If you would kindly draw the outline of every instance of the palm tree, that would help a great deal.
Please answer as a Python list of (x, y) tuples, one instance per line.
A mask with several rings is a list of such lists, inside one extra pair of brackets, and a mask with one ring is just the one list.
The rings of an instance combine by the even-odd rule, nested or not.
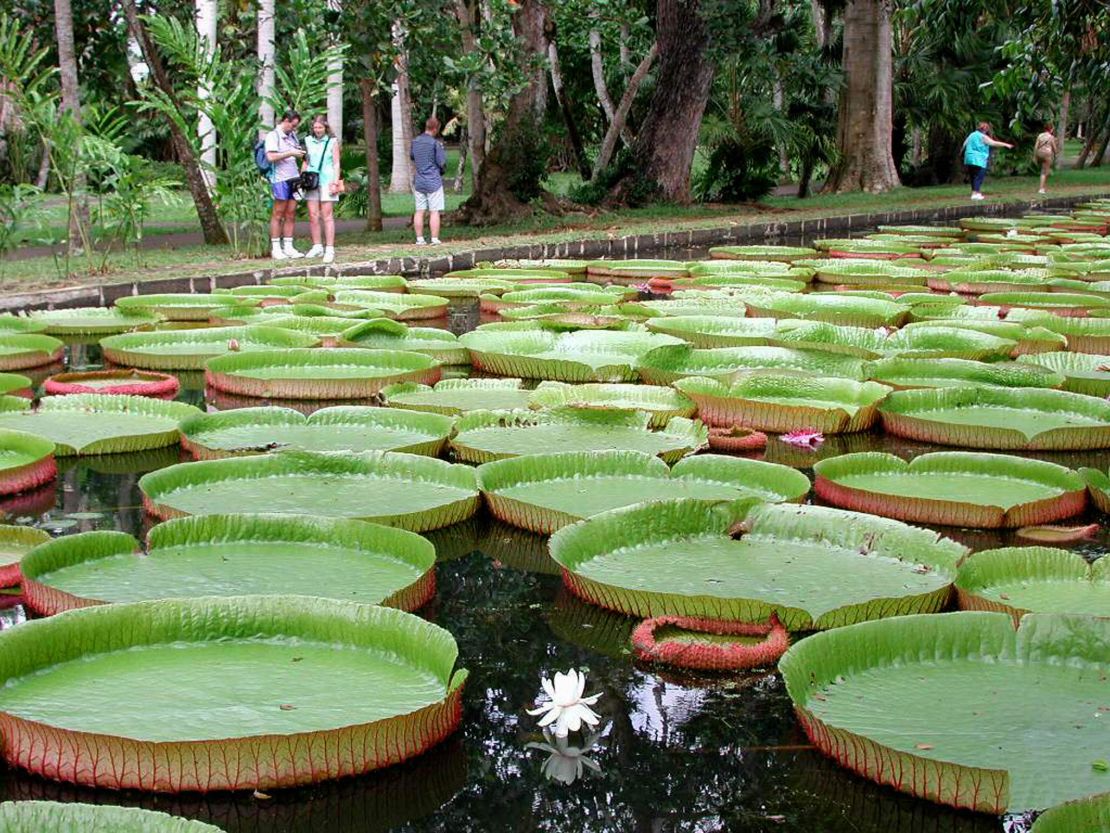
[(260, 103), (259, 113), (262, 129), (267, 130), (273, 127), (276, 121), (273, 103), (274, 94), (275, 56), (275, 0), (259, 0), (257, 16), (257, 52), (260, 69), (258, 88)]
[[(204, 46), (206, 53), (210, 55), (215, 48), (218, 22), (218, 0), (196, 0), (196, 22), (198, 41)], [(216, 137), (211, 120), (202, 111), (198, 119), (198, 133), (201, 143), (201, 158), (205, 168), (205, 174), (210, 186), (214, 180), (216, 164)], [(208, 97), (209, 91), (202, 85), (198, 90), (198, 97), (203, 99)]]
[[(74, 42), (73, 19), (70, 0), (54, 0), (55, 14), (55, 25), (58, 48), (60, 80), (62, 93), (62, 110), (71, 113), (75, 121), (80, 123), (81, 113), (76, 55)], [(70, 254), (80, 247), (83, 231), (87, 227), (89, 212), (85, 185), (86, 181), (83, 166), (78, 165), (74, 178), (73, 192), (76, 196), (76, 203), (70, 206), (67, 248)]]
[(407, 31), (402, 21), (395, 20), (392, 27), (392, 38), (395, 56), (396, 77), (393, 86), (393, 95), (391, 103), (392, 139), (392, 166), (389, 190), (392, 193), (408, 193), (411, 188), (409, 154), (412, 138), (412, 105), (410, 89), (406, 45)]

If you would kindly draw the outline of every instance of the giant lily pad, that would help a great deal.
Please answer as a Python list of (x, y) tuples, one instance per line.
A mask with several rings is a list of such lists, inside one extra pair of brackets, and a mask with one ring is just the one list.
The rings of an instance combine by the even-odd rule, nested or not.
[(926, 442), (967, 447), (1006, 450), (1084, 450), (1110, 447), (1110, 404), (1101, 399), (1063, 391), (1003, 388), (986, 386), (895, 391), (880, 408), (884, 430), (894, 435)]
[(177, 444), (179, 440), (179, 423), (186, 418), (201, 413), (193, 406), (179, 402), (171, 402), (139, 396), (87, 394), (76, 394), (68, 396), (46, 397), (34, 409), (27, 400), (9, 397), (0, 400), (0, 427), (29, 432), (51, 440), (55, 445), (55, 455), (62, 456), (118, 453), (148, 450)]
[(447, 329), (411, 327), (389, 319), (371, 319), (354, 326), (342, 333), (339, 340), (341, 345), (347, 347), (355, 346), (377, 349), (400, 350), (424, 354), (443, 364), (469, 364), (470, 359), (468, 350), (458, 342), (458, 338)]
[(774, 342), (788, 347), (824, 350), (871, 359), (887, 356), (900, 356), (908, 358), (958, 358), (983, 361), (1008, 358), (1016, 346), (1016, 342), (989, 334), (950, 326), (923, 326), (891, 332), (884, 328), (877, 329), (840, 326), (817, 321), (795, 320), (778, 321)]
[(683, 339), (693, 347), (704, 348), (767, 345), (776, 331), (776, 321), (769, 319), (749, 319), (724, 316), (697, 315), (693, 316), (661, 316), (648, 320), (646, 324), (649, 330)]
[(366, 452), (358, 454), (328, 454), (288, 451), (277, 454), (184, 463), (147, 474), (139, 482), (146, 510), (158, 518), (255, 511), (262, 507), (271, 513), (353, 518), (374, 521), (417, 531), (436, 529), (469, 518), (478, 509), (478, 488), (473, 468), (416, 455), (388, 452)]
[(452, 430), (453, 420), (447, 416), (396, 409), (356, 406), (338, 406), (320, 409), (308, 416), (290, 408), (270, 407), (244, 408), (192, 417), (181, 423), (182, 445), (198, 459), (215, 459), (230, 456), (291, 449), (325, 452), (398, 451), (436, 457), (442, 451)]
[(1105, 646), (1110, 638), (1110, 620), (1043, 614), (1027, 615), (1015, 631), (1011, 617), (1001, 613), (965, 612), (933, 616), (899, 617), (819, 634), (795, 644), (779, 663), (789, 694), (808, 737), (823, 751), (857, 773), (919, 797), (994, 814), (1040, 808), (1106, 790), (1106, 775), (1091, 764), (1105, 755), (1106, 733), (1100, 709), (1106, 702), (1106, 678), (1110, 671)]
[(978, 552), (960, 566), (956, 584), (960, 605), (963, 609), (1000, 611), (1013, 615), (1016, 624), (1028, 612), (1079, 614), (1105, 617), (1110, 616), (1110, 559), (1103, 557), (1091, 564), (1079, 553), (1049, 547), (1029, 546), (996, 549)]
[(481, 294), (500, 295), (515, 289), (517, 284), (509, 280), (503, 280), (491, 278), (444, 278), (421, 279), (416, 285), (417, 290), (422, 294), (448, 298), (476, 298)]
[(61, 361), (64, 353), (64, 343), (55, 337), (36, 333), (0, 333), (0, 370), (8, 371), (32, 368)]
[(1067, 350), (1074, 352), (1102, 354), (1110, 354), (1110, 318), (1085, 318), (1065, 317), (1034, 310), (1011, 310), (1006, 317), (1008, 321), (1018, 321), (1041, 327), (1064, 336), (1067, 342)]
[(1038, 817), (1030, 833), (1106, 833), (1110, 828), (1110, 791), (1097, 796), (1068, 802), (1051, 808)]
[(209, 386), (225, 392), (246, 396), (297, 399), (355, 399), (373, 396), (386, 385), (404, 381), (432, 383), (440, 378), (439, 363), (425, 355), (403, 351), (350, 348), (346, 349), (291, 349), (233, 353), (211, 359), (206, 363), (206, 381)]
[(346, 305), (378, 310), (387, 317), (402, 320), (438, 318), (447, 314), (448, 300), (433, 295), (405, 294), (359, 290), (335, 290), (334, 298), (337, 304)]
[(634, 381), (637, 377), (636, 368), (644, 354), (655, 348), (666, 345), (682, 345), (681, 341), (673, 337), (651, 333), (599, 331), (587, 331), (558, 334), (540, 330), (502, 332), (498, 331), (471, 332), (458, 339), (470, 352), (475, 368), (503, 376), (544, 379), (569, 382), (615, 382)]
[(463, 461), (481, 463), (522, 455), (555, 451), (609, 451), (624, 450), (641, 451), (657, 455), (667, 462), (673, 462), (705, 446), (709, 434), (700, 422), (678, 417), (672, 418), (661, 431), (649, 430), (650, 416), (643, 412), (592, 410), (557, 408), (548, 412), (474, 411), (459, 417), (451, 444), (457, 458)]
[[(947, 314), (951, 308), (940, 309), (933, 307), (936, 317), (931, 317), (933, 313), (923, 316), (925, 320), (917, 321), (904, 325), (899, 332), (909, 332), (920, 329), (931, 329), (935, 327), (954, 328), (965, 331), (976, 331), (1016, 342), (1013, 355), (1019, 355), (1050, 352), (1066, 349), (1067, 342), (1065, 337), (1042, 326), (1030, 325), (1015, 321), (948, 318)], [(918, 317), (918, 311), (923, 307), (914, 307), (914, 317)]]
[(656, 349), (647, 354), (640, 362), (639, 371), (643, 381), (653, 384), (670, 384), (680, 379), (697, 376), (729, 382), (753, 371), (771, 370), (859, 379), (864, 374), (864, 363), (856, 358), (819, 351), (767, 346), (697, 349), (682, 345)]
[(45, 333), (52, 335), (97, 334), (103, 335), (126, 332), (145, 326), (156, 324), (160, 319), (157, 315), (137, 312), (128, 313), (125, 309), (98, 307), (73, 308), (35, 311), (28, 313), (28, 320), (41, 324)]
[(1086, 505), (1086, 484), (1076, 472), (1052, 463), (1006, 455), (960, 452), (940, 452), (921, 455), (908, 462), (888, 453), (866, 452), (825, 459), (814, 464), (816, 495), (839, 507), (919, 523), (988, 528), (1015, 527), (1049, 523), (1081, 513)]
[(221, 828), (198, 821), (169, 815), (165, 813), (137, 808), (69, 802), (37, 801), (21, 801), (0, 803), (0, 830), (4, 833), (42, 833), (42, 831), (82, 833), (221, 833)]
[(523, 389), (521, 379), (445, 379), (433, 386), (411, 383), (401, 383), (388, 386), (381, 391), (381, 396), (388, 407), (409, 409), (453, 416), (473, 410), (514, 410), (527, 408), (532, 392)]
[(791, 292), (800, 292), (807, 286), (807, 281), (750, 273), (716, 272), (705, 275), (700, 275), (673, 283), (671, 288), (680, 287), (686, 289), (727, 289), (735, 287), (748, 288), (761, 288), (772, 290)]
[(54, 456), (54, 443), (43, 437), (30, 433), (0, 428), (0, 495), (10, 495), (36, 488), (54, 479), (57, 471)]
[(685, 262), (668, 260), (634, 259), (630, 260), (604, 260), (592, 261), (587, 264), (588, 280), (600, 283), (637, 283), (652, 278), (664, 278), (683, 277), (689, 275), (689, 267)]
[(875, 422), (879, 405), (891, 390), (883, 384), (828, 377), (815, 377), (767, 372), (755, 374), (729, 385), (715, 379), (696, 377), (679, 380), (673, 386), (697, 403), (699, 417), (709, 425), (726, 427), (736, 425), (762, 431), (781, 433), (807, 428), (826, 433), (847, 433), (866, 430)]
[[(460, 719), (460, 694), (467, 672), (453, 670), (458, 649), (449, 633), (411, 614), (383, 607), (298, 596), (257, 596), (174, 600), (96, 606), (33, 622), (0, 634), (0, 721), (5, 739), (3, 755), (12, 764), (51, 778), (92, 786), (174, 792), (286, 787), (364, 772), (417, 755), (452, 732)], [(141, 703), (142, 708), (120, 708), (121, 703)]]
[(940, 610), (947, 601), (958, 561), (968, 552), (964, 547), (935, 533), (887, 519), (821, 507), (765, 504), (747, 498), (733, 503), (680, 499), (645, 503), (603, 513), (555, 532), (550, 543), (552, 557), (563, 567), (566, 586), (587, 601), (640, 617), (676, 615), (763, 623), (774, 613), (789, 630), (811, 630), (842, 626), (867, 619)]
[(901, 266), (889, 261), (866, 259), (829, 258), (799, 261), (799, 265), (809, 266), (814, 269), (816, 278), (819, 282), (840, 285), (867, 286), (881, 286), (893, 284), (924, 286), (929, 275), (926, 270)]
[(742, 246), (721, 246), (709, 248), (710, 257), (728, 260), (761, 260), (788, 263), (798, 260), (815, 257), (816, 249), (805, 247), (777, 246), (773, 245), (746, 245)]
[(692, 401), (674, 389), (658, 386), (590, 383), (574, 385), (558, 382), (542, 382), (532, 393), (528, 401), (529, 407), (536, 409), (567, 407), (601, 410), (629, 410), (642, 411), (650, 415), (652, 428), (662, 428), (674, 417), (693, 417), (697, 408)]
[(957, 359), (889, 358), (867, 364), (869, 378), (897, 389), (961, 387), (987, 385), (1018, 388), (1059, 388), (1063, 383), (1063, 376), (1037, 364), (1021, 364), (1014, 362), (988, 363)]
[(1086, 353), (1057, 352), (1051, 353), (1021, 356), (1018, 360), (1029, 364), (1046, 368), (1064, 377), (1063, 390), (1105, 398), (1110, 392), (1110, 355), (1102, 355)]
[(55, 539), (37, 547), (21, 560), (24, 595), (30, 608), (45, 616), (88, 605), (185, 597), (295, 594), (310, 589), (313, 596), (415, 610), (435, 595), (435, 549), (428, 541), (412, 532), (357, 520), (285, 515), (210, 515), (170, 520), (151, 529), (145, 555), (139, 541), (124, 532), (96, 531)]
[(1061, 292), (999, 292), (984, 294), (978, 297), (983, 304), (1000, 306), (1004, 308), (1015, 307), (1052, 312), (1060, 316), (1083, 317), (1097, 310), (1110, 310), (1110, 299), (1094, 294), (1065, 293)]
[(31, 396), (33, 384), (32, 380), (28, 377), (21, 374), (9, 373), (0, 372), (0, 395), (8, 395), (6, 394)]
[(118, 365), (155, 370), (201, 370), (208, 359), (231, 351), (240, 352), (286, 348), (304, 348), (314, 346), (320, 342), (316, 336), (271, 326), (246, 326), (242, 327), (218, 327), (120, 334), (103, 338), (100, 343), (106, 360)]
[(979, 269), (965, 268), (951, 271), (930, 277), (928, 283), (931, 289), (942, 291), (954, 291), (963, 294), (975, 294), (1021, 292), (1045, 288), (1048, 275), (1046, 269), (1024, 269), (1020, 270), (1002, 269)]
[(182, 293), (178, 294), (159, 294), (128, 296), (120, 298), (114, 304), (123, 314), (138, 314), (159, 317), (166, 320), (177, 321), (206, 321), (214, 314), (221, 310), (234, 307), (253, 306), (260, 303), (260, 299), (240, 297), (229, 295)]
[(51, 535), (37, 528), (2, 524), (0, 528), (0, 587), (4, 588), (19, 585), (22, 579), (20, 567), (21, 560), (31, 549), (51, 540)]
[(830, 293), (794, 294), (777, 293), (758, 299), (754, 297), (747, 299), (748, 315), (755, 317), (790, 318), (814, 320), (843, 325), (864, 327), (897, 326), (905, 320), (910, 310), (910, 305), (884, 299)]
[(636, 291), (618, 287), (603, 288), (589, 285), (566, 285), (562, 286), (540, 287), (508, 292), (500, 295), (487, 295), (482, 298), (482, 310), (493, 312), (508, 308), (539, 305), (557, 304), (569, 311), (591, 307), (613, 305), (636, 295)]
[(19, 316), (11, 314), (0, 314), (0, 334), (41, 333), (45, 330), (45, 324), (37, 320), (29, 318), (25, 316)]
[(669, 469), (661, 459), (643, 452), (617, 451), (609, 452), (561, 452), (515, 457), (483, 464), (478, 470), (479, 484), (492, 513), (502, 521), (542, 534), (549, 534), (566, 525), (601, 512), (659, 498), (685, 497), (712, 500), (732, 500), (742, 497), (756, 497), (773, 502), (799, 502), (809, 490), (809, 480), (800, 472), (770, 463), (716, 455), (702, 455), (685, 458)]
[(720, 294), (716, 291), (691, 290), (683, 293), (676, 292), (674, 297), (664, 300), (631, 301), (621, 305), (621, 310), (632, 316), (660, 317), (664, 316), (673, 317), (705, 316), (741, 318), (746, 315), (747, 307), (743, 299), (729, 294)]

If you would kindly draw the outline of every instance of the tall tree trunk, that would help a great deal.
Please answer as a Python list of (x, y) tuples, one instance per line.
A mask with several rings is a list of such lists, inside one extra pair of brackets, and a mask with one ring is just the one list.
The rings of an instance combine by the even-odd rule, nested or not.
[(633, 165), (615, 185), (610, 194), (612, 202), (626, 202), (631, 188), (637, 185), (647, 185), (661, 200), (684, 204), (689, 202), (691, 169), (703, 114), (707, 103), (715, 70), (709, 56), (709, 32), (701, 14), (698, 0), (657, 0), (657, 21), (656, 25), (659, 65), (655, 89), (647, 116), (631, 148)]
[(1054, 158), (1054, 167), (1059, 170), (1063, 164), (1064, 150), (1064, 145), (1067, 135), (1071, 97), (1071, 91), (1070, 86), (1064, 92), (1062, 98), (1058, 124), (1056, 133), (1057, 139), (1058, 151)]
[(614, 116), (614, 120), (607, 130), (596, 158), (591, 178), (596, 178), (609, 164), (614, 153), (619, 135), (627, 121), (627, 118), (638, 91), (651, 66), (654, 62), (658, 52), (657, 44), (653, 44), (634, 72), (628, 83)]
[(549, 46), (548, 53), (551, 81), (555, 97), (561, 111), (577, 166), (581, 177), (585, 180), (590, 177), (590, 171), (589, 162), (585, 152), (569, 102), (565, 94), (556, 41), (552, 40)]
[[(216, 44), (218, 24), (218, 0), (196, 0), (196, 25), (198, 40), (207, 56), (213, 54)], [(198, 115), (198, 135), (201, 145), (201, 158), (204, 164), (203, 172), (210, 187), (215, 182), (217, 158), (216, 137), (211, 120), (203, 112)], [(198, 96), (201, 100), (208, 98), (210, 92), (203, 83), (198, 89)]]
[[(467, 85), (466, 120), (468, 149), (470, 158), (472, 185), (477, 190), (478, 176), (484, 160), (486, 139), (485, 115), (479, 78), (477, 74), (473, 74), (468, 78)], [(477, 41), (475, 32), (477, 11), (474, 3), (469, 3), (465, 0), (455, 0), (454, 9), (460, 28), (463, 57), (477, 53)]]
[[(328, 86), (327, 97), (327, 117), (329, 125), (334, 134), (341, 139), (343, 135), (343, 85), (344, 77), (342, 56), (335, 56), (329, 61), (327, 82)], [(342, 0), (327, 0), (327, 6), (332, 15), (332, 19), (337, 19), (342, 10)], [(333, 33), (330, 43), (339, 44), (339, 35)]]
[[(616, 109), (611, 98), (605, 79), (601, 37), (600, 32), (597, 28), (592, 28), (588, 35), (591, 63), (591, 73), (596, 93), (608, 125), (614, 124)], [(621, 137), (627, 146), (632, 144), (631, 134), (622, 126)], [(596, 10), (591, 10), (591, 19), (596, 23), (597, 15)]]
[[(176, 157), (182, 166), (188, 187), (195, 206), (205, 243), (209, 245), (228, 245), (229, 239), (226, 230), (219, 218), (189, 138), (181, 130), (176, 122), (170, 118), (167, 123)], [(124, 0), (123, 5), (129, 31), (141, 49), (144, 61), (148, 66), (152, 82), (177, 109), (181, 109), (175, 90), (162, 61), (161, 57), (140, 18), (134, 0)]]
[(361, 96), (366, 154), (367, 186), (368, 190), (367, 231), (382, 231), (381, 178), (378, 155), (378, 138), (379, 134), (377, 88), (368, 77), (362, 77), (359, 82)]
[[(74, 42), (73, 20), (70, 0), (54, 0), (56, 38), (58, 47), (60, 81), (62, 94), (62, 109), (71, 113), (74, 119), (80, 124), (81, 116), (77, 65)], [(81, 247), (88, 228), (89, 214), (84, 166), (78, 162), (72, 176), (72, 189), (76, 200), (70, 207), (68, 218), (67, 251), (72, 253)]]
[(629, 41), (631, 36), (630, 29), (630, 24), (626, 21), (622, 21), (619, 30), (619, 53), (620, 67), (626, 86), (633, 68), (631, 50), (629, 46)]
[(45, 138), (41, 156), (39, 162), (39, 166), (35, 182), (36, 187), (40, 190), (46, 190), (49, 183), (50, 165), (50, 154), (49, 149), (45, 144)]
[(875, 193), (887, 191), (901, 185), (892, 153), (893, 111), (893, 62), (890, 0), (849, 0), (845, 8), (843, 62), (845, 78), (840, 98), (837, 138), (839, 161), (830, 173), (827, 189), (834, 192), (865, 191)]
[(258, 93), (260, 101), (259, 112), (261, 126), (260, 135), (276, 126), (276, 115), (272, 101), (275, 83), (275, 0), (259, 0), (257, 15), (257, 53), (259, 64), (259, 72)]
[(396, 73), (391, 104), (392, 144), (393, 149), (391, 178), (389, 189), (390, 193), (408, 193), (411, 189), (410, 151), (412, 139), (412, 108), (408, 69), (408, 60), (406, 48), (407, 33), (399, 21), (395, 21), (392, 30), (392, 38), (396, 53), (395, 65)]
[(832, 41), (832, 17), (826, 9), (823, 0), (810, 0), (812, 22), (814, 26), (816, 42), (819, 50), (828, 49)]
[[(540, 129), (546, 82), (537, 83), (533, 82), (522, 89), (511, 98), (504, 123), (478, 174), (474, 192), (458, 211), (457, 216), (461, 221), (474, 225), (488, 225), (524, 215), (530, 211), (529, 205), (512, 192), (512, 160), (527, 152), (541, 140)], [(542, 58), (546, 55), (553, 31), (553, 24), (543, 0), (521, 0), (513, 18), (513, 29), (523, 53), (519, 59), (522, 65), (541, 65)]]
[(1104, 129), (1110, 129), (1106, 116), (1110, 111), (1099, 113), (1092, 106), (1088, 127), (1087, 137), (1081, 152), (1074, 165), (1074, 169), (1082, 169), (1086, 167), (1096, 147)]

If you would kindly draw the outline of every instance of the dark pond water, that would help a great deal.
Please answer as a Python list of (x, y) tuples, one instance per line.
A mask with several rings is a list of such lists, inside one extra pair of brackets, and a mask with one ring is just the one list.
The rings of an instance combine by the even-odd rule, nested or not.
[[(984, 833), (1001, 829), (997, 818), (954, 811), (882, 788), (839, 768), (810, 747), (795, 720), (781, 679), (775, 673), (702, 677), (665, 673), (635, 664), (625, 649), (634, 621), (584, 604), (564, 591), (543, 539), (483, 517), (431, 535), (439, 554), (437, 599), (421, 614), (451, 631), (459, 641), (460, 663), (470, 669), (461, 731), (451, 740), (411, 763), (365, 777), (272, 794), (267, 800), (243, 794), (167, 796), (96, 791), (62, 785), (0, 768), (0, 799), (55, 799), (142, 806), (209, 821), (232, 832), (403, 831), (604, 831), (640, 833), (708, 833), (718, 831), (825, 833)], [(65, 534), (94, 529), (120, 529), (140, 536), (148, 527), (136, 484), (142, 474), (179, 461), (176, 450), (65, 461), (56, 485), (0, 503), (7, 520)], [(551, 749), (526, 712), (540, 693), (540, 676), (573, 667), (586, 670), (590, 692), (601, 692), (602, 725), (585, 749)], [(821, 456), (868, 449), (886, 449), (907, 457), (930, 449), (871, 435), (829, 441), (816, 455), (773, 442), (765, 458), (807, 470)], [(946, 533), (977, 549), (1016, 543), (1004, 535), (949, 529)], [(1043, 455), (1066, 465), (1108, 467), (1110, 454)], [(98, 348), (76, 344), (69, 349), (72, 367), (97, 366)], [(454, 310), (447, 324), (458, 332), (475, 326), (477, 311), (465, 307)], [(205, 405), (201, 378), (186, 376), (182, 400)], [(1091, 556), (1110, 551), (1110, 539), (1104, 534), (1080, 547)], [(21, 607), (10, 605), (0, 612), (0, 624), (14, 626), (24, 619)]]

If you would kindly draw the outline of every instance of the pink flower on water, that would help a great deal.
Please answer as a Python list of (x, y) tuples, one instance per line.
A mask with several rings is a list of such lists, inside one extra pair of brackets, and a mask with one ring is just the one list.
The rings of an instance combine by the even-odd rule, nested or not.
[(814, 450), (822, 445), (824, 441), (824, 437), (822, 433), (811, 428), (801, 428), (782, 435), (781, 440), (786, 443), (798, 447)]

